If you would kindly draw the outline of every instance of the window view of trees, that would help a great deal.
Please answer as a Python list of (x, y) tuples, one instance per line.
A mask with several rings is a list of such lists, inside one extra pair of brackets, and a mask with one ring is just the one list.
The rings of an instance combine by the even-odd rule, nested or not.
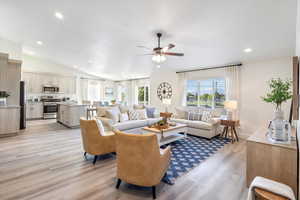
[(148, 86), (144, 86), (142, 87), (138, 87), (138, 104), (148, 105), (149, 103), (149, 88)]
[(188, 80), (187, 85), (187, 94), (186, 98), (187, 106), (202, 106), (208, 108), (224, 107), (224, 102), (226, 99), (226, 94), (225, 79), (223, 78), (215, 78), (217, 79), (197, 80)]

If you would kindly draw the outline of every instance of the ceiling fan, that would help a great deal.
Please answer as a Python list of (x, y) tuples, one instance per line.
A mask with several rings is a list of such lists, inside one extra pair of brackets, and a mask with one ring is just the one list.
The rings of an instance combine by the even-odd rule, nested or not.
[[(166, 56), (184, 56), (184, 54), (183, 53), (179, 53), (169, 52), (167, 51), (175, 47), (175, 45), (173, 44), (169, 44), (169, 45), (165, 47), (161, 47), (160, 44), (160, 40), (162, 36), (162, 33), (157, 33), (158, 41), (158, 46), (152, 49), (153, 53), (147, 54), (143, 54), (146, 55), (153, 55), (152, 60), (157, 63), (161, 63), (165, 61), (166, 60)], [(138, 47), (145, 48), (150, 49), (144, 46), (136, 46)]]

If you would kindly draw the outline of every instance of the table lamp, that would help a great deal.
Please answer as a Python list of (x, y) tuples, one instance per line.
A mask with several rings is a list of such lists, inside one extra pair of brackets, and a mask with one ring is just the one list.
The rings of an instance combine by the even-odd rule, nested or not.
[(224, 102), (224, 107), (227, 111), (227, 119), (229, 120), (233, 120), (233, 116), (232, 118), (233, 113), (237, 108), (237, 101), (235, 100), (229, 100)]
[(162, 98), (162, 103), (166, 105), (165, 113), (166, 112), (168, 112), (168, 105), (172, 104), (171, 103), (171, 99), (164, 98), (163, 100)]

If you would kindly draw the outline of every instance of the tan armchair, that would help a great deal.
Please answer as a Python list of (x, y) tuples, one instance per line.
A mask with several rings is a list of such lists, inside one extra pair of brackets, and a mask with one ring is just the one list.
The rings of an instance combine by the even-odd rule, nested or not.
[(85, 157), (87, 152), (88, 153), (95, 156), (94, 159), (93, 164), (95, 164), (99, 155), (115, 152), (115, 135), (114, 133), (110, 131), (106, 131), (105, 133), (100, 134), (96, 121), (97, 120), (86, 120), (82, 118), (80, 120), (81, 135), (82, 137), (83, 146), (85, 153), (84, 152)]
[(169, 166), (170, 160), (171, 155), (170, 146), (163, 150), (160, 150), (156, 135), (152, 133), (140, 135), (132, 134), (127, 134), (116, 130), (116, 142), (117, 164), (117, 174), (118, 182), (116, 188), (119, 188), (121, 181), (124, 181), (131, 184), (148, 187), (152, 187), (153, 198), (156, 199), (155, 186), (160, 183), (167, 170)]

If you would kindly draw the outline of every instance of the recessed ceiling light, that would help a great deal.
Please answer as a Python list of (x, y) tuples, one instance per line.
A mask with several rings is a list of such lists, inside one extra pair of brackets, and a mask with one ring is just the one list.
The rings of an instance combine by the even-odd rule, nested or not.
[(254, 51), (250, 48), (246, 48), (245, 50), (244, 48), (244, 52), (248, 53)]
[(44, 42), (40, 41), (35, 42), (39, 45), (43, 45), (43, 43)]
[(160, 65), (157, 65), (157, 68), (160, 68)]
[(63, 14), (59, 12), (55, 12), (55, 17), (61, 20), (63, 20), (64, 16)]

